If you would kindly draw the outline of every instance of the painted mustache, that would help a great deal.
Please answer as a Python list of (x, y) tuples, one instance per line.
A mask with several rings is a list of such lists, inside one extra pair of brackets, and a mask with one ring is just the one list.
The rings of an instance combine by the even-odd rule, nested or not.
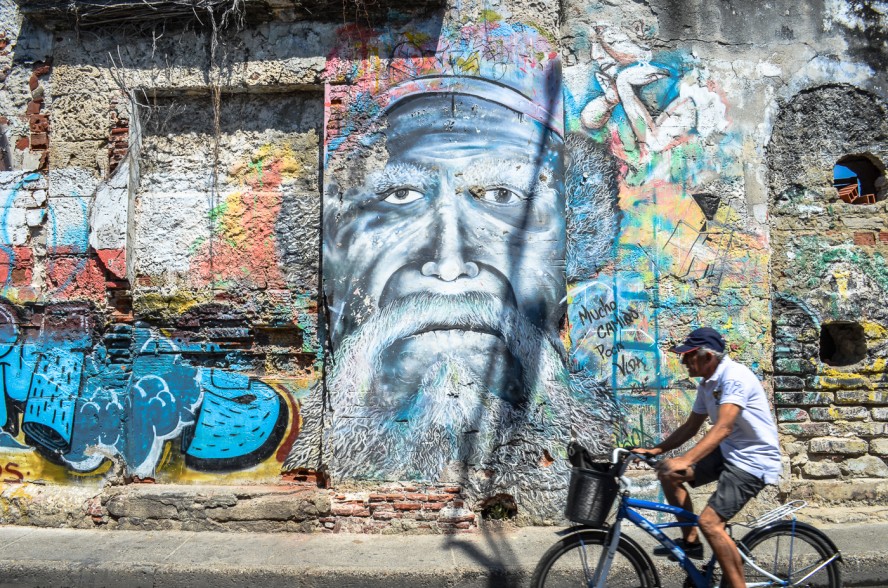
[(494, 295), (481, 292), (470, 292), (452, 295), (425, 293), (412, 294), (395, 300), (381, 309), (366, 321), (358, 330), (345, 340), (336, 352), (337, 358), (348, 358), (348, 361), (337, 361), (331, 372), (331, 384), (335, 386), (339, 383), (345, 384), (343, 392), (357, 403), (369, 392), (373, 375), (382, 372), (385, 368), (381, 359), (383, 352), (398, 341), (424, 333), (443, 330), (459, 330), (490, 334), (502, 340), (509, 352), (525, 367), (534, 370), (538, 363), (542, 346), (549, 347), (564, 359), (564, 349), (557, 337), (543, 332), (513, 306), (505, 303)]

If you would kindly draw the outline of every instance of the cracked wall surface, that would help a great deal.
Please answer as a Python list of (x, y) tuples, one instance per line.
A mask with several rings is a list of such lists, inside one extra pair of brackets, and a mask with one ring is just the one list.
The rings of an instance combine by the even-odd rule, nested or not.
[[(0, 221), (0, 349), (5, 398), (0, 457), (8, 482), (104, 486), (144, 481), (180, 484), (331, 484), (333, 503), (315, 514), (320, 529), (471, 529), (487, 500), (507, 495), (524, 523), (559, 521), (569, 474), (564, 445), (572, 433), (597, 452), (617, 444), (651, 444), (667, 436), (690, 411), (695, 386), (667, 347), (698, 325), (722, 330), (732, 356), (752, 368), (772, 393), (787, 457), (779, 490), (846, 503), (884, 502), (884, 489), (853, 490), (888, 475), (884, 408), (886, 200), (880, 191), (864, 206), (842, 202), (833, 186), (833, 166), (845, 155), (866, 155), (885, 174), (886, 18), (882, 3), (856, 0), (755, 4), (701, 0), (422, 3), (393, 12), (310, 20), (297, 10), (214, 13), (185, 22), (124, 20), (72, 30), (57, 10), (0, 0), (0, 189), (3, 205)], [(821, 325), (860, 323), (866, 359), (840, 368), (823, 363)], [(98, 500), (84, 516), (109, 525), (108, 500)]]

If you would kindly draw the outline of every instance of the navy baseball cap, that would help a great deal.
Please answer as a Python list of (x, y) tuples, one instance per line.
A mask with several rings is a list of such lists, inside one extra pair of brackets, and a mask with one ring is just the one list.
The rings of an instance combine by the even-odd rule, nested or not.
[(668, 350), (679, 354), (684, 354), (702, 347), (704, 347), (723, 354), (725, 347), (725, 342), (722, 336), (714, 329), (707, 327), (702, 327), (691, 332), (682, 344), (674, 346)]

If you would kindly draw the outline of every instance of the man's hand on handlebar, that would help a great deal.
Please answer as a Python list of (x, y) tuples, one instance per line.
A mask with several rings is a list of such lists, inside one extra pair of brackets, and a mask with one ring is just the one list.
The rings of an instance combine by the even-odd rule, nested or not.
[(651, 457), (655, 457), (661, 455), (663, 452), (663, 450), (657, 447), (650, 448), (636, 447), (626, 448), (633, 453), (641, 455), (645, 455)]

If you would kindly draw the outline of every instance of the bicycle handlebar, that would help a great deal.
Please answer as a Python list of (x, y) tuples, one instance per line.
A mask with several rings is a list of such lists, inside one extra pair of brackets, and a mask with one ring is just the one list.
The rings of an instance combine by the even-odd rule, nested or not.
[(635, 453), (625, 448), (615, 448), (612, 455), (612, 463), (615, 464), (619, 463), (620, 456), (624, 454), (629, 458), (644, 462), (651, 467), (656, 467), (660, 460), (644, 454)]

